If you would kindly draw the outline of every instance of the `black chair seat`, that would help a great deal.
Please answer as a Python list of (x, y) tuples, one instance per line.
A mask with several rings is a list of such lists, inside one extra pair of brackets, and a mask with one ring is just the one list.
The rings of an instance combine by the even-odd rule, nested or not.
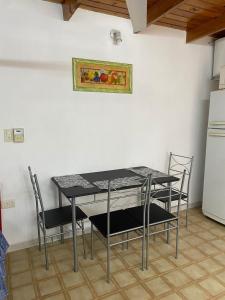
[[(44, 212), (45, 218), (45, 225), (46, 229), (48, 229), (60, 226), (61, 225), (65, 225), (71, 223), (72, 223), (72, 207), (70, 206), (65, 206), (54, 209), (47, 210)], [(76, 220), (79, 221), (84, 219), (87, 218), (86, 214), (78, 207), (76, 207)], [(42, 220), (43, 220), (43, 213), (41, 212), (39, 213)]]
[[(161, 190), (156, 190), (152, 191), (151, 195), (153, 198), (157, 198), (157, 200), (162, 201), (160, 202), (166, 203), (168, 202), (170, 197), (170, 193), (169, 189), (165, 189)], [(180, 192), (176, 190), (172, 189), (171, 192), (171, 201), (175, 201), (179, 200), (180, 194)], [(183, 199), (187, 198), (187, 194), (183, 193), (181, 193), (181, 199)]]
[[(120, 233), (121, 232), (131, 230), (143, 226), (143, 222), (142, 225), (138, 220), (133, 218), (126, 210), (116, 210), (118, 211), (114, 211), (110, 212), (110, 234)], [(104, 214), (101, 214), (89, 217), (90, 220), (93, 224), (100, 232), (104, 237), (107, 237), (107, 213), (102, 213)]]
[[(156, 204), (154, 203), (153, 202), (150, 206), (149, 223), (149, 225), (157, 223), (163, 223), (171, 221), (177, 219), (177, 217), (171, 213), (170, 213)], [(143, 224), (143, 211), (144, 207), (142, 206), (136, 206), (138, 207), (127, 208), (126, 210), (130, 215), (133, 219), (135, 219), (141, 224)], [(147, 224), (147, 207), (146, 209), (146, 226)]]

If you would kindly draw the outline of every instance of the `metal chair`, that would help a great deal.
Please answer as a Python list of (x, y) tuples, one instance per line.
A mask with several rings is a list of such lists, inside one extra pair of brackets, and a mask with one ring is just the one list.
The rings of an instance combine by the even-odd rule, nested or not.
[[(36, 209), (37, 227), (38, 233), (39, 251), (41, 251), (41, 236), (40, 232), (42, 231), (43, 235), (44, 248), (45, 254), (45, 262), (46, 270), (48, 270), (49, 264), (48, 265), (47, 243), (47, 239), (50, 238), (52, 239), (57, 236), (64, 236), (64, 234), (68, 232), (62, 232), (50, 235), (46, 235), (46, 230), (51, 229), (72, 223), (72, 211), (71, 206), (64, 206), (53, 209), (45, 210), (43, 203), (40, 189), (37, 176), (35, 173), (33, 176), (30, 166), (28, 168), (36, 203)], [(83, 244), (84, 257), (86, 257), (85, 241), (84, 232), (84, 221), (87, 217), (85, 213), (78, 207), (76, 207), (77, 224), (81, 228), (82, 232)]]
[[(93, 226), (99, 231), (101, 235), (100, 236), (96, 230), (95, 234), (103, 241), (107, 249), (107, 282), (110, 282), (110, 251), (111, 247), (121, 244), (126, 243), (133, 240), (142, 239), (142, 270), (144, 270), (145, 241), (146, 232), (145, 221), (147, 202), (148, 193), (149, 187), (149, 183), (151, 180), (151, 176), (144, 179), (143, 185), (146, 188), (147, 192), (144, 197), (143, 202), (143, 219), (141, 222), (129, 214), (128, 211), (123, 209), (114, 211), (110, 211), (112, 198), (111, 195), (113, 191), (118, 191), (114, 187), (114, 180), (108, 182), (107, 212), (89, 217), (91, 224), (91, 257), (93, 260)], [(111, 238), (122, 235), (122, 240), (117, 242), (112, 242)], [(128, 234), (131, 232), (136, 232), (138, 235), (130, 239)], [(115, 200), (115, 196), (113, 199)]]
[[(188, 219), (189, 199), (190, 185), (192, 172), (193, 160), (194, 156), (190, 157), (178, 155), (171, 152), (170, 153), (169, 157), (168, 174), (171, 175), (175, 176), (181, 178), (182, 178), (183, 174), (183, 170), (186, 170), (185, 182), (184, 183), (183, 191), (181, 195), (181, 200), (185, 202), (186, 204), (186, 227), (188, 227)], [(168, 204), (170, 199), (169, 198), (169, 187), (166, 191), (164, 188), (162, 192), (159, 188), (158, 193), (156, 189), (156, 193), (154, 197), (155, 197), (161, 202), (165, 204), (165, 207), (169, 210)], [(175, 183), (171, 191), (171, 202), (178, 201), (180, 197), (179, 193), (177, 193), (179, 189), (179, 183)]]
[[(132, 217), (134, 219), (138, 220), (139, 223), (144, 222), (147, 228), (146, 233), (146, 269), (148, 269), (149, 253), (149, 240), (150, 236), (165, 232), (167, 233), (167, 241), (170, 239), (168, 234), (170, 230), (176, 230), (176, 259), (178, 256), (178, 244), (179, 222), (179, 214), (180, 204), (182, 193), (185, 178), (186, 174), (186, 170), (184, 170), (181, 182), (181, 189), (176, 192), (176, 194), (178, 197), (177, 213), (172, 215), (172, 213), (153, 202), (155, 199), (153, 190), (152, 193), (150, 188), (149, 191), (149, 195), (147, 197), (147, 209), (144, 209), (143, 205), (125, 209)], [(156, 227), (158, 225), (164, 225), (164, 228), (157, 230)], [(151, 232), (149, 228), (154, 227), (154, 231)], [(162, 187), (161, 192), (164, 189), (169, 189), (166, 187)], [(144, 219), (143, 215), (144, 210), (146, 215)], [(172, 188), (170, 187), (169, 193), (171, 193)], [(148, 194), (145, 191), (144, 195)]]

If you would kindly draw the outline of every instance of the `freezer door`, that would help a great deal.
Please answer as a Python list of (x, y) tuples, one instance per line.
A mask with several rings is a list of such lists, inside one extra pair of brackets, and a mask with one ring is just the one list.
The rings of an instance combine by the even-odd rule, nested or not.
[(211, 128), (221, 128), (225, 129), (225, 90), (219, 90), (221, 91), (216, 91), (211, 93), (210, 104), (209, 118), (209, 122), (208, 127)]
[(225, 222), (225, 130), (217, 129), (208, 129), (207, 146), (206, 155), (205, 174), (204, 181), (203, 204), (203, 213), (210, 216), (215, 217), (218, 221)]

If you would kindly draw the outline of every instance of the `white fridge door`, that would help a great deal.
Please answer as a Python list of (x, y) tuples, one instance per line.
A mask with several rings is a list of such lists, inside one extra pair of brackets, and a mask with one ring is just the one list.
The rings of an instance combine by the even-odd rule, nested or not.
[(206, 155), (205, 174), (204, 181), (203, 204), (203, 213), (208, 216), (220, 222), (225, 224), (225, 130), (219, 129), (208, 129), (207, 146)]
[(224, 128), (225, 130), (225, 90), (220, 90), (211, 93), (210, 102), (209, 121), (208, 127), (211, 128)]

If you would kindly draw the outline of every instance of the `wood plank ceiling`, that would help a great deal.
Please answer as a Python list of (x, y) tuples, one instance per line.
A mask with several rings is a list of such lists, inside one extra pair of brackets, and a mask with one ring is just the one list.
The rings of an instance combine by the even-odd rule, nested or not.
[[(225, 0), (147, 0), (147, 23), (149, 27), (152, 24), (174, 28), (186, 31), (187, 33), (187, 42), (191, 42), (205, 36), (211, 36), (215, 38), (225, 37)], [(69, 20), (78, 7), (85, 9), (107, 14), (113, 15), (125, 18), (129, 18), (129, 13), (126, 0), (46, 0), (57, 3), (62, 4), (63, 10), (64, 20)]]

